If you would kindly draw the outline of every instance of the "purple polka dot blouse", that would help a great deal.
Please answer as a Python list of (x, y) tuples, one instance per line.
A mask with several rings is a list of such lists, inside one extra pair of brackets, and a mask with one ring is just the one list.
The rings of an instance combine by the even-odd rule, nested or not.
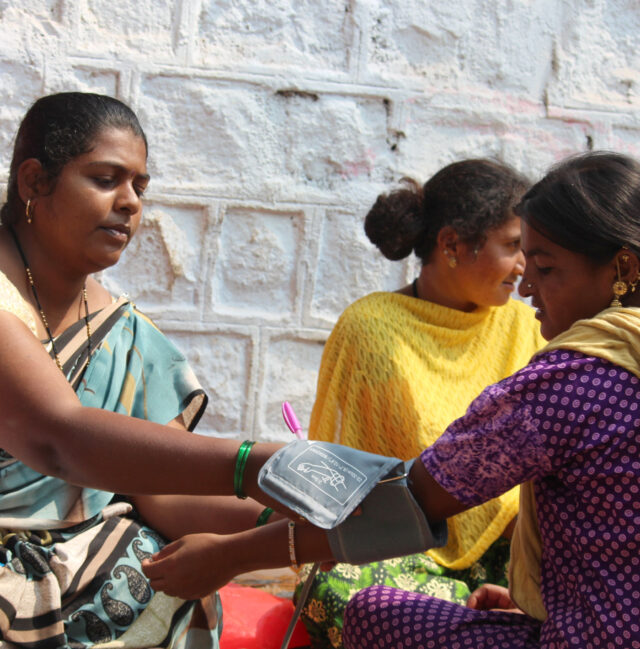
[[(635, 375), (604, 360), (561, 349), (537, 355), (527, 367), (497, 384), (488, 387), (470, 406), (465, 416), (451, 424), (443, 436), (420, 456), (425, 468), (446, 490), (468, 506), (482, 503), (525, 481), (534, 480), (538, 520), (542, 539), (541, 592), (549, 618), (542, 624), (524, 615), (491, 611), (475, 611), (421, 595), (405, 593), (384, 587), (368, 588), (353, 599), (345, 616), (345, 643), (347, 647), (468, 647), (640, 647), (640, 381)], [(380, 616), (392, 601), (401, 602), (399, 610), (409, 621), (421, 606), (420, 642), (411, 623), (407, 623), (408, 632), (383, 642), (379, 633), (370, 644), (362, 634), (362, 621), (370, 625), (370, 615)], [(387, 603), (381, 608), (383, 594)]]

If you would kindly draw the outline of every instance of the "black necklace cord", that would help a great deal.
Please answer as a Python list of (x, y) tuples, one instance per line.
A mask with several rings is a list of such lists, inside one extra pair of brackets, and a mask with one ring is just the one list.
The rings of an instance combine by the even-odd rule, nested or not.
[[(23, 249), (15, 232), (12, 226), (8, 225), (8, 229), (12, 237), (24, 265), (27, 278), (29, 284), (43, 324), (47, 333), (56, 364), (62, 373), (64, 371), (58, 353), (55, 342), (46, 317), (38, 296), (35, 284), (30, 267)], [(82, 295), (85, 313), (84, 317), (87, 334), (87, 365), (89, 364), (91, 353), (91, 328), (89, 320), (89, 315), (87, 294), (85, 281), (82, 291)]]

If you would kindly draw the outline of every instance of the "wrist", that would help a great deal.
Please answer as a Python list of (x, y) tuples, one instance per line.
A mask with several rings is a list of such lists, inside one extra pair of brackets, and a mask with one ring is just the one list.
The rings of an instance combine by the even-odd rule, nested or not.
[(218, 540), (217, 547), (213, 548), (212, 561), (216, 561), (215, 555), (217, 554), (219, 562), (220, 553), (224, 556), (227, 564), (232, 567), (233, 575), (237, 575), (257, 569), (260, 567), (255, 565), (257, 557), (253, 555), (261, 554), (256, 549), (257, 543), (253, 542), (253, 552), (251, 541), (244, 531), (231, 534), (219, 535)]
[(244, 476), (244, 492), (249, 496), (265, 504), (272, 504), (270, 499), (265, 499), (265, 495), (257, 485), (259, 471), (267, 460), (277, 451), (285, 445), (278, 443), (258, 443), (252, 448), (245, 465)]
[(230, 561), (234, 561), (234, 568), (241, 568), (235, 572), (247, 572), (256, 570), (285, 567), (290, 565), (288, 549), (288, 533), (287, 520), (281, 520), (261, 527), (245, 530), (234, 535), (230, 545)]
[(261, 512), (257, 518), (255, 527), (259, 527), (265, 525), (269, 520), (274, 513), (274, 510), (270, 507), (265, 507)]

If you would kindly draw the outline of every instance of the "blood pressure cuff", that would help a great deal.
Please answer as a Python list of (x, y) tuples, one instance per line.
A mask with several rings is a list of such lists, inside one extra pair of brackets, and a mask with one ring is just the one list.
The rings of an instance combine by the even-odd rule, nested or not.
[[(406, 463), (396, 458), (380, 456), (339, 445), (323, 442), (301, 440), (292, 442), (274, 454), (260, 470), (258, 485), (268, 494), (315, 525), (328, 530), (328, 538), (335, 559), (342, 562), (359, 563), (420, 552), (446, 543), (447, 537), (446, 520), (431, 526), (409, 490), (406, 477), (413, 461)], [(350, 516), (359, 504), (362, 510), (355, 516)]]

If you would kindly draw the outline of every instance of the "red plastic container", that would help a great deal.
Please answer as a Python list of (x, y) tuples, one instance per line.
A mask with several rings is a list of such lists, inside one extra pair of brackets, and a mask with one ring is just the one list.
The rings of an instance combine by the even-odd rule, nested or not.
[[(231, 583), (219, 590), (223, 611), (223, 630), (220, 641), (220, 649), (279, 649), (294, 610), (293, 602), (272, 595), (256, 588), (242, 586)], [(306, 647), (311, 643), (302, 622), (298, 620), (289, 645), (290, 648)]]

